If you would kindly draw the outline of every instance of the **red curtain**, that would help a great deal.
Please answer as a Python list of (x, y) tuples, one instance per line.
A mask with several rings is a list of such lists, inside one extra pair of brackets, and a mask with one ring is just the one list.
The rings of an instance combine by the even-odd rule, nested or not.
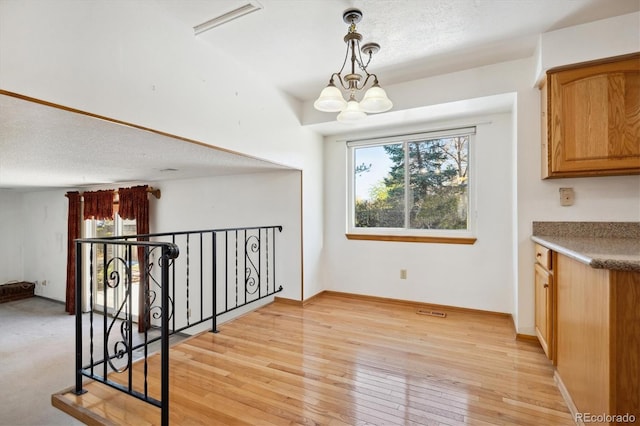
[(89, 192), (84, 192), (83, 196), (84, 202), (84, 219), (113, 219), (114, 215), (114, 190), (99, 190), (101, 191)]
[(92, 218), (101, 219), (113, 219), (113, 212), (114, 190), (103, 190), (105, 191), (85, 192), (82, 197), (84, 198), (84, 214), (81, 214), (82, 209), (81, 196), (79, 192), (68, 192), (67, 196), (69, 200), (68, 223), (67, 274), (65, 305), (65, 311), (71, 314), (75, 314), (75, 307), (76, 293), (75, 288), (76, 260), (75, 239), (80, 238), (81, 224), (81, 218), (88, 219)]
[[(136, 234), (149, 234), (149, 214), (148, 187), (145, 185), (128, 188), (118, 188), (119, 199), (118, 214), (123, 219), (136, 220)], [(148, 280), (147, 274), (148, 260), (145, 254), (148, 251), (143, 247), (138, 247), (138, 262), (140, 273), (139, 315), (138, 326), (140, 333), (150, 326), (149, 314), (146, 310)], [(137, 241), (145, 241), (149, 238), (143, 237)]]
[(69, 201), (68, 216), (68, 238), (67, 261), (67, 275), (65, 305), (65, 311), (71, 314), (75, 313), (75, 283), (76, 266), (75, 239), (80, 238), (81, 222), (81, 197), (79, 192), (68, 192), (67, 195)]

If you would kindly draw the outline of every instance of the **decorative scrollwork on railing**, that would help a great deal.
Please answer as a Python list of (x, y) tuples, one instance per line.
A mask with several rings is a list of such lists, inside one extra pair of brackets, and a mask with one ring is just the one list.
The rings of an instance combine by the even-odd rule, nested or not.
[[(109, 278), (104, 277), (105, 288), (117, 289), (123, 283), (125, 296), (122, 301), (113, 314), (108, 327), (105, 342), (108, 362), (110, 367), (116, 372), (121, 373), (125, 371), (129, 368), (131, 361), (130, 341), (131, 333), (129, 325), (129, 320), (131, 315), (130, 310), (131, 262), (121, 257), (114, 257), (109, 259), (105, 266)], [(120, 335), (115, 342), (110, 350), (109, 345), (114, 327), (119, 322)], [(114, 359), (125, 360), (124, 365), (116, 365), (113, 361)], [(107, 293), (105, 290), (104, 303), (107, 304)], [(124, 279), (122, 281), (121, 271), (123, 271)]]
[(251, 235), (246, 238), (245, 245), (245, 292), (252, 295), (257, 293), (259, 289), (260, 279), (260, 273), (258, 268), (260, 264), (260, 241), (257, 235)]
[[(162, 286), (160, 282), (152, 273), (157, 265), (157, 269), (161, 269), (164, 263), (168, 261), (167, 265), (170, 269), (173, 265), (173, 258), (165, 259), (161, 256), (158, 256), (157, 264), (151, 261), (153, 257), (152, 255), (158, 247), (150, 249), (147, 257), (145, 278), (147, 277), (146, 297), (145, 310), (150, 319), (158, 320), (161, 319), (163, 314), (160, 299), (161, 290)], [(173, 297), (169, 294), (169, 303), (170, 311), (168, 314), (169, 319), (173, 318), (174, 310), (174, 302)]]

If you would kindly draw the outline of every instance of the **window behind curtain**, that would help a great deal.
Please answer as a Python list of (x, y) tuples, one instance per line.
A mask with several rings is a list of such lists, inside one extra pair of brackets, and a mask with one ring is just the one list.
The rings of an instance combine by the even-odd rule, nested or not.
[[(113, 219), (89, 219), (85, 220), (86, 237), (95, 238), (118, 236), (136, 235), (136, 220), (122, 219), (116, 213)], [(95, 270), (94, 277), (96, 284), (96, 290), (94, 294), (94, 306), (100, 310), (104, 307), (105, 301), (104, 280), (105, 274), (103, 262), (95, 259), (103, 259), (103, 246), (98, 243), (95, 247), (94, 264)], [(137, 249), (131, 250), (131, 257), (128, 261), (131, 266), (132, 274), (132, 294), (133, 302), (132, 307), (134, 318), (137, 318), (139, 293), (139, 286), (140, 276)], [(121, 281), (121, 285), (115, 290), (109, 289), (107, 293), (107, 298), (106, 302), (108, 311), (114, 313), (115, 310), (123, 300), (125, 288)], [(124, 259), (128, 256), (123, 247), (118, 247), (119, 252), (114, 252), (115, 246), (111, 245), (107, 245), (107, 260), (117, 256)], [(124, 278), (124, 269), (119, 267), (118, 271)], [(111, 268), (107, 272), (107, 279), (114, 268)], [(114, 265), (119, 265), (119, 263), (114, 263)]]

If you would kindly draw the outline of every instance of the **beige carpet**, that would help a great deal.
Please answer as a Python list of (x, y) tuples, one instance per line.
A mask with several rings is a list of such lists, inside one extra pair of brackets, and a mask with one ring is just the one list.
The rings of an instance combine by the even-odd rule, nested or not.
[[(0, 426), (11, 426), (26, 425), (35, 426), (78, 425), (82, 424), (51, 405), (51, 395), (74, 385), (75, 351), (75, 317), (64, 313), (64, 303), (38, 297), (30, 298), (0, 304)], [(94, 351), (98, 354), (102, 353), (101, 339), (102, 317), (98, 313), (94, 317)], [(88, 342), (89, 314), (83, 314), (83, 327), (85, 331), (84, 364), (88, 361), (89, 346)], [(176, 344), (186, 336), (181, 334), (175, 334), (170, 337), (170, 345)], [(144, 334), (134, 333), (132, 337), (134, 345), (143, 341)], [(159, 351), (160, 341), (149, 345), (149, 352)], [(134, 350), (134, 360), (143, 356), (143, 349)], [(159, 335), (159, 330), (155, 329), (149, 332), (149, 338)]]
[(64, 313), (64, 304), (37, 297), (0, 304), (0, 425), (6, 426), (21, 425), (79, 425), (83, 424), (52, 407), (50, 401), (52, 393), (73, 385), (74, 381), (74, 356), (75, 326), (74, 317)]

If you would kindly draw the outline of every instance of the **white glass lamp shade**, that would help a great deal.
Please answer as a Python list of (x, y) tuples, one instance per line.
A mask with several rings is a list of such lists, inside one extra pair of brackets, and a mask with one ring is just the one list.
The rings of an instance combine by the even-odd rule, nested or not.
[(338, 112), (343, 110), (347, 105), (347, 103), (343, 96), (341, 91), (334, 85), (331, 82), (328, 86), (323, 89), (318, 99), (314, 103), (314, 107), (318, 110), (324, 112)]
[(366, 117), (366, 113), (361, 109), (359, 103), (354, 100), (349, 100), (345, 109), (338, 114), (337, 119), (339, 122), (348, 123), (354, 122), (362, 119)]
[(391, 109), (393, 105), (387, 96), (385, 90), (376, 84), (367, 90), (364, 97), (360, 103), (360, 106), (363, 111), (367, 113), (379, 113), (387, 111)]

